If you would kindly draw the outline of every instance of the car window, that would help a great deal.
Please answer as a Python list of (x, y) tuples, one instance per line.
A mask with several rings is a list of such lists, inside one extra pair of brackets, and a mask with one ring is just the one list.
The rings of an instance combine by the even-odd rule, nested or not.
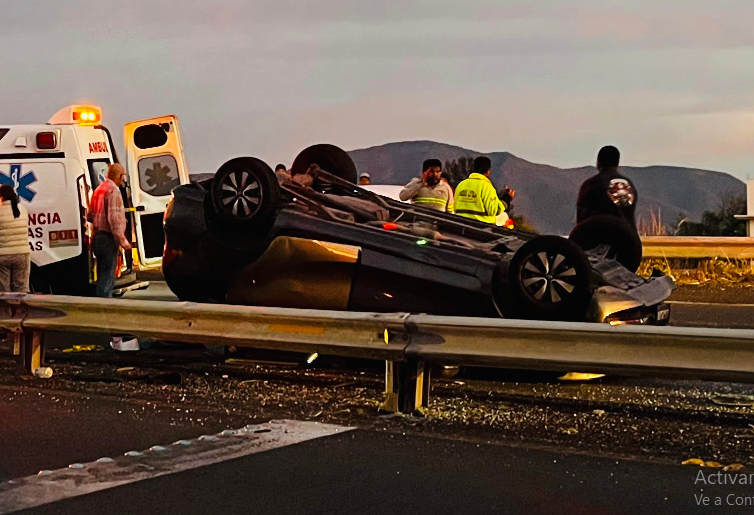
[(180, 185), (177, 163), (173, 156), (169, 155), (161, 155), (147, 157), (140, 159), (138, 165), (140, 189), (146, 193), (153, 196), (165, 196), (170, 194), (172, 189)]
[(149, 149), (159, 147), (166, 144), (168, 140), (167, 132), (170, 132), (170, 124), (166, 123), (161, 125), (152, 124), (139, 127), (134, 131), (134, 144), (141, 149)]
[(110, 161), (107, 159), (91, 159), (87, 161), (92, 188), (95, 188), (105, 180)]

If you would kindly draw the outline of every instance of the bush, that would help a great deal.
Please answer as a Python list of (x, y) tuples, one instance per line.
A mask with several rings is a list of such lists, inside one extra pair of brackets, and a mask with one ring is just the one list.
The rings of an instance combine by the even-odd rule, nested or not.
[(723, 199), (720, 208), (716, 211), (706, 211), (704, 212), (700, 223), (691, 222), (686, 218), (680, 216), (676, 226), (675, 234), (681, 236), (746, 236), (746, 224), (744, 221), (735, 219), (734, 215), (746, 213), (747, 201), (746, 196), (728, 196)]

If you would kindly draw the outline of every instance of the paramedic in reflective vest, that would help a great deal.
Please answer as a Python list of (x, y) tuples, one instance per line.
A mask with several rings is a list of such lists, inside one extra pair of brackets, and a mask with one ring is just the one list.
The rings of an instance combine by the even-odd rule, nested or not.
[(97, 263), (97, 276), (96, 297), (112, 297), (112, 292), (114, 285), (119, 246), (128, 251), (133, 247), (125, 236), (126, 222), (124, 206), (119, 188), (125, 181), (125, 171), (121, 164), (115, 163), (109, 166), (106, 179), (97, 187), (92, 197), (90, 214), (94, 229), (94, 234), (92, 240), (92, 247)]
[(619, 173), (618, 168), (620, 157), (620, 151), (615, 146), (605, 146), (599, 151), (597, 159), (598, 174), (584, 181), (581, 185), (577, 201), (577, 224), (593, 216), (600, 215), (608, 215), (615, 216), (625, 219), (635, 227), (635, 213), (638, 196), (636, 189), (631, 181)]
[(402, 189), (399, 195), (400, 200), (405, 201), (410, 200), (412, 204), (419, 205), (440, 211), (454, 212), (454, 201), (452, 189), (448, 183), (441, 180), (442, 173), (441, 166), (441, 162), (437, 159), (428, 159), (423, 162), (422, 174), (421, 178), (414, 178)]
[(496, 191), (489, 178), (491, 170), (491, 160), (487, 157), (481, 156), (474, 159), (474, 172), (470, 174), (468, 178), (457, 185), (455, 195), (455, 213), (464, 217), (488, 223), (495, 224), (497, 216), (505, 211), (505, 206), (499, 199)]

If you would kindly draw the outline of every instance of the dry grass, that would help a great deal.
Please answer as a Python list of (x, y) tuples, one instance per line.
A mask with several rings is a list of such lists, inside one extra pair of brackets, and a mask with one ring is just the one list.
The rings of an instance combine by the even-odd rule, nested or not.
[(754, 283), (754, 260), (730, 260), (721, 258), (691, 260), (683, 259), (672, 259), (668, 260), (658, 259), (649, 259), (643, 260), (637, 274), (648, 278), (654, 268), (658, 269), (672, 277), (677, 284), (741, 284)]
[(637, 221), (637, 230), (641, 236), (663, 236), (668, 234), (667, 227), (663, 224), (660, 209), (658, 208), (656, 215), (654, 210), (650, 208), (650, 215), (648, 220), (640, 216)]

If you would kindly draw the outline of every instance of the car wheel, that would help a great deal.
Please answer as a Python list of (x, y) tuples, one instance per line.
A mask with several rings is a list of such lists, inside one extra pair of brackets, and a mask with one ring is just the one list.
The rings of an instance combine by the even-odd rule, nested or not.
[(558, 236), (542, 236), (530, 240), (518, 249), (510, 263), (509, 272), (509, 283), (512, 297), (508, 303), (515, 317), (529, 319), (580, 321), (584, 320), (591, 296), (590, 281), (590, 265), (584, 252), (575, 243)]
[(328, 144), (318, 144), (309, 147), (300, 152), (293, 162), (290, 170), (291, 176), (307, 173), (306, 172), (312, 164), (316, 164), (323, 170), (352, 183), (357, 183), (357, 171), (355, 165), (350, 157), (345, 151), (334, 145)]
[(636, 228), (627, 221), (619, 217), (604, 215), (589, 218), (575, 226), (570, 234), (569, 239), (585, 250), (590, 250), (604, 244), (609, 245), (610, 249), (607, 255), (608, 258), (615, 259), (626, 268), (632, 272), (638, 271), (642, 258), (642, 244)]
[(239, 157), (224, 163), (217, 171), (212, 182), (211, 191), (211, 197), (214, 214), (222, 221), (234, 226), (245, 226), (266, 221), (279, 204), (280, 192), (278, 182), (274, 173), (267, 164), (258, 159), (250, 157)]

